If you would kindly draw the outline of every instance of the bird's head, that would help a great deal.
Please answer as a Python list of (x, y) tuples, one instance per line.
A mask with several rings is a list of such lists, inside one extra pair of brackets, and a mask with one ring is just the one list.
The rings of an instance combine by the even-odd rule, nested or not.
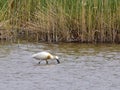
[(58, 56), (55, 56), (55, 60), (56, 59), (58, 63), (60, 63), (59, 58)]
[(59, 59), (59, 57), (57, 56), (55, 56), (55, 59)]

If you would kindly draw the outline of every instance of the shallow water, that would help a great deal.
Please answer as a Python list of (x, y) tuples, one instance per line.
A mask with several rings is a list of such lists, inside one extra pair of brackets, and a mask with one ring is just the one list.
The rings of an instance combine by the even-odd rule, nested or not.
[[(47, 44), (43, 43), (35, 44), (28, 43), (26, 44), (15, 44), (4, 44), (0, 45), (0, 90), (120, 90), (120, 45), (109, 45), (111, 44), (104, 45), (106, 44), (101, 45), (81, 44), (74, 43), (74, 44), (69, 43), (53, 44)], [(46, 51), (50, 52), (59, 56), (60, 58), (61, 63), (57, 64), (56, 60), (51, 60), (47, 66), (45, 61), (43, 61), (39, 66), (38, 61), (37, 61), (32, 58), (31, 55), (41, 51)]]

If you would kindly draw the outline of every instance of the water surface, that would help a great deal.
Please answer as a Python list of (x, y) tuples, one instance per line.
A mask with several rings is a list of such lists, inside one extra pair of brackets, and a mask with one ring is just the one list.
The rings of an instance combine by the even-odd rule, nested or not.
[[(74, 43), (74, 44), (70, 43), (52, 44), (48, 44), (42, 43), (36, 44), (27, 43), (23, 44), (1, 44), (0, 47), (0, 90), (120, 90), (120, 45), (107, 44), (107, 45), (103, 44), (101, 45), (81, 44)], [(59, 56), (60, 58), (61, 63), (57, 64), (56, 60), (51, 61), (50, 60), (48, 65), (43, 61), (39, 66), (38, 61), (37, 61), (32, 58), (31, 55), (41, 51), (47, 51)]]

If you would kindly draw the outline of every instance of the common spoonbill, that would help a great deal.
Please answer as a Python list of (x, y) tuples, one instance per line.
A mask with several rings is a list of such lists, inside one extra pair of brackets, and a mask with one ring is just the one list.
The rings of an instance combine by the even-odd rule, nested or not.
[[(56, 59), (58, 64), (60, 63), (58, 56), (55, 56), (47, 52), (41, 52), (34, 54), (31, 56), (37, 60), (45, 60), (46, 62), (46, 64), (48, 64), (48, 60), (52, 59)], [(40, 65), (40, 62), (39, 63)]]

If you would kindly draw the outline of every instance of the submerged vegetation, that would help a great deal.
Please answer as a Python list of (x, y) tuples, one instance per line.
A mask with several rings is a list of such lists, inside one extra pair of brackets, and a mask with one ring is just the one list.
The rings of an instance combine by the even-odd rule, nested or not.
[(58, 42), (62, 41), (67, 42), (91, 42), (89, 43), (99, 42), (103, 43), (105, 42), (116, 43), (120, 43), (120, 0), (0, 0), (0, 39), (10, 40), (15, 41), (13, 40), (24, 39), (30, 41), (35, 41), (40, 42), (38, 41)]

